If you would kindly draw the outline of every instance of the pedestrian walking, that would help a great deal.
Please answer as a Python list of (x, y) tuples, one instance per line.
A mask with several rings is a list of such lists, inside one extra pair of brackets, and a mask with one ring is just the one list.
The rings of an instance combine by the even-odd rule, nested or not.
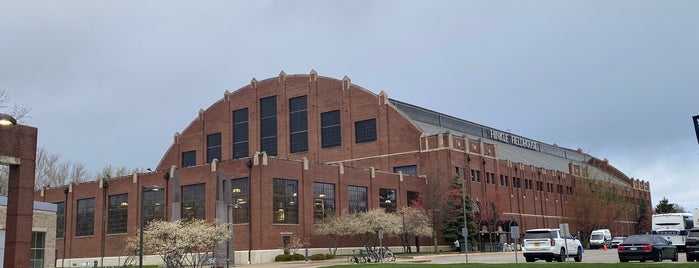
[(459, 240), (458, 239), (454, 241), (454, 244), (456, 252), (461, 252), (461, 249)]

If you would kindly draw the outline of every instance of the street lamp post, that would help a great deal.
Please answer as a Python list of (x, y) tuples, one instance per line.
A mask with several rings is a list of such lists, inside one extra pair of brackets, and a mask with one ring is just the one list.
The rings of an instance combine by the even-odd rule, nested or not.
[(140, 208), (141, 212), (140, 219), (140, 225), (139, 248), (139, 268), (143, 268), (143, 245), (144, 225), (145, 218), (144, 215), (144, 204), (143, 199), (144, 193), (149, 192), (158, 191), (160, 190), (160, 186), (154, 185), (149, 185), (147, 186), (142, 186), (141, 191), (141, 203)]
[[(230, 267), (231, 254), (230, 256), (231, 247), (233, 249), (232, 260), (233, 265), (231, 266), (235, 267), (235, 246), (234, 233), (231, 222), (230, 215), (230, 210), (233, 209), (237, 209), (238, 207), (237, 201), (236, 200), (236, 204), (227, 204), (226, 214), (228, 226), (228, 229), (230, 236), (227, 242), (226, 261), (226, 267)], [(232, 243), (230, 242), (233, 241)]]

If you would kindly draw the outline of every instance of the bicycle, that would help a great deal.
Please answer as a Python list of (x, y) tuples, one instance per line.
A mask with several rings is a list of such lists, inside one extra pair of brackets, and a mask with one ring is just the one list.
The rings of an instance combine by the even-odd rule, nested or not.
[(353, 264), (366, 263), (367, 261), (367, 259), (365, 255), (364, 250), (360, 249), (358, 253), (357, 250), (353, 250), (353, 255), (348, 256), (348, 263)]

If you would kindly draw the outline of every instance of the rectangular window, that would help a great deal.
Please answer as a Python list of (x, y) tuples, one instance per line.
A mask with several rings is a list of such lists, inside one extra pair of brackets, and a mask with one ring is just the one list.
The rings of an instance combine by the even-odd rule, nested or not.
[(109, 201), (108, 213), (107, 228), (107, 234), (120, 233), (127, 233), (128, 207), (128, 194), (119, 194), (117, 195), (111, 195), (108, 197)]
[(182, 210), (181, 214), (183, 219), (205, 219), (205, 183), (200, 183), (202, 184), (197, 184), (182, 186)]
[(232, 198), (232, 208), (231, 223), (236, 224), (249, 223), (249, 178), (240, 178), (231, 180), (232, 188), (231, 186)]
[(308, 151), (308, 133), (307, 104), (307, 100), (306, 96), (289, 99), (290, 140), (290, 152), (293, 153)]
[(298, 224), (298, 202), (297, 198), (298, 192), (298, 183), (296, 180), (280, 179), (275, 178), (273, 181), (273, 216), (274, 220), (273, 223), (278, 224)]
[(261, 151), (267, 152), (267, 155), (273, 156), (277, 156), (277, 107), (276, 96), (272, 96), (260, 99), (260, 141)]
[(420, 204), (421, 202), (420, 192), (409, 191), (407, 191), (407, 195), (408, 207), (413, 207)]
[(217, 159), (221, 161), (222, 148), (221, 133), (216, 133), (208, 135), (207, 136), (207, 162), (205, 163), (210, 163), (214, 160), (212, 159)]
[(348, 193), (349, 213), (351, 214), (363, 212), (366, 212), (368, 208), (367, 203), (368, 205), (367, 194), (367, 187), (355, 186), (348, 186)]
[(146, 191), (142, 193), (142, 204), (144, 225), (146, 225), (152, 221), (157, 220), (163, 220), (165, 216), (165, 191), (160, 189), (156, 191)]
[(335, 198), (334, 194), (335, 190), (335, 185), (327, 183), (322, 183), (314, 182), (314, 218), (315, 222), (320, 222), (328, 216), (334, 215), (335, 211)]
[(76, 236), (88, 236), (93, 235), (94, 227), (94, 198), (87, 199), (83, 199), (77, 200), (77, 209), (76, 232)]
[(182, 153), (182, 167), (196, 166), (196, 151), (194, 150), (190, 151), (187, 151)]
[(249, 147), (248, 110), (249, 109), (246, 108), (233, 111), (233, 158), (235, 159), (247, 157), (249, 156)]
[(329, 148), (334, 147), (341, 146), (341, 136), (340, 113), (339, 109), (334, 111), (326, 112), (321, 114), (321, 126), (322, 144), (322, 148)]
[(355, 143), (361, 143), (373, 141), (377, 140), (376, 125), (376, 119), (371, 119), (355, 122)]
[(414, 176), (418, 176), (417, 166), (415, 165), (410, 165), (406, 166), (393, 167), (393, 172), (396, 173), (402, 172), (405, 175)]
[(56, 238), (62, 238), (64, 237), (65, 225), (65, 202), (58, 202), (60, 203), (56, 203), (57, 207), (56, 218)]
[(385, 212), (392, 213), (396, 211), (397, 200), (396, 199), (396, 190), (392, 189), (386, 189), (380, 188), (379, 193), (379, 206), (385, 210)]
[(46, 241), (45, 243), (46, 233), (44, 232), (32, 232), (32, 239), (30, 247), (31, 252), (30, 261), (30, 268), (44, 268)]

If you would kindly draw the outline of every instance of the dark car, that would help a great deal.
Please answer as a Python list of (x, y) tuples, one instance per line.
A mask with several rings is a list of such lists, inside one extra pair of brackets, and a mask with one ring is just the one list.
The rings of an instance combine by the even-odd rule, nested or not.
[(651, 260), (661, 262), (665, 259), (669, 259), (674, 262), (678, 262), (678, 251), (676, 246), (672, 245), (671, 242), (659, 235), (631, 235), (625, 239), (622, 243), (618, 245), (618, 255), (620, 262), (627, 262), (630, 260), (637, 260), (644, 262), (647, 260)]
[(685, 245), (686, 257), (688, 262), (691, 262), (699, 260), (699, 228), (694, 228), (689, 231), (685, 241)]

